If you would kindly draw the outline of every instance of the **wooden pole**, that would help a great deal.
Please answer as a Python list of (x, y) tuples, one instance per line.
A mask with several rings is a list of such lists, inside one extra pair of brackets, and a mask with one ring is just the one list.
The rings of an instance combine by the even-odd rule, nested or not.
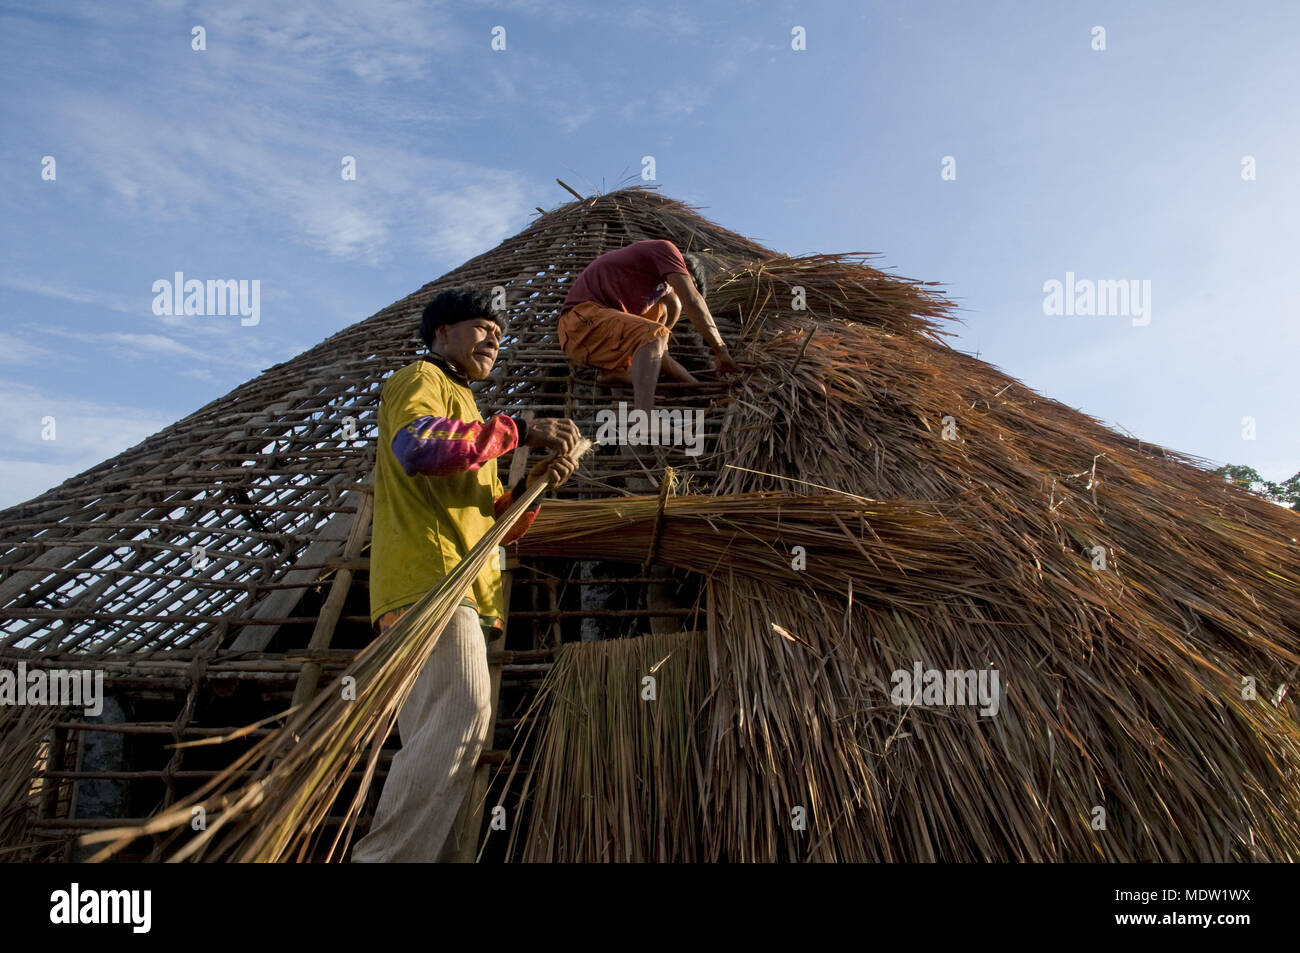
[[(342, 568), (337, 571), (329, 594), (321, 610), (307, 648), (311, 651), (322, 651), (330, 646), (344, 604), (350, 590), (354, 571), (349, 568)], [(374, 503), (374, 493), (368, 492), (362, 494), (353, 525), (346, 543), (343, 555), (345, 559), (353, 559), (359, 555), (371, 526)], [(318, 662), (309, 661), (302, 668), (294, 691), (293, 705), (305, 704), (315, 695), (322, 669)], [(373, 479), (373, 472), (366, 482), (370, 483)]]

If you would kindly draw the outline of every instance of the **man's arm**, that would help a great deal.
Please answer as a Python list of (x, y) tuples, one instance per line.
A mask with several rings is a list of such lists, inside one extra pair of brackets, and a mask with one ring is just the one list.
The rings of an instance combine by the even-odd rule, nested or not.
[[(517, 430), (511, 429), (517, 420), (503, 415), (495, 415), (485, 424), (428, 416), (420, 418), (404, 428), (393, 441), (393, 452), (409, 477), (415, 475), (438, 476), (479, 469), (487, 461), (515, 448)], [(540, 498), (520, 515), (501, 544), (508, 544), (523, 536), (532, 525), (541, 506)], [(528, 478), (522, 478), (515, 486), (494, 499), (494, 516), (499, 519), (526, 490)]]
[[(502, 545), (507, 545), (522, 537), (531, 527), (541, 507), (540, 497), (520, 515), (514, 525), (503, 539)], [(526, 491), (527, 483), (527, 477), (523, 477), (510, 489), (494, 500), (494, 507), (495, 517), (499, 519)]]
[[(576, 472), (577, 462), (566, 451), (556, 453), (538, 463), (508, 491), (494, 501), (496, 518), (500, 518), (509, 507), (526, 493), (528, 488), (538, 481), (546, 481), (551, 489), (559, 488)], [(523, 536), (533, 524), (541, 505), (539, 498), (521, 514), (503, 541), (503, 546)]]
[[(384, 394), (380, 401), (391, 401), (395, 408), (394, 417), (410, 421), (397, 432), (391, 443), (393, 454), (407, 475), (438, 476), (477, 470), (485, 463), (522, 445), (550, 448), (563, 459), (581, 436), (571, 420), (546, 418), (529, 423), (521, 417), (494, 415), (485, 422), (461, 420), (444, 416), (447, 404), (435, 381), (416, 380), (402, 390)], [(494, 512), (498, 519), (548, 466), (557, 469), (557, 486), (567, 478), (573, 466), (550, 461), (539, 465), (509, 492), (503, 492), (499, 479), (493, 477)], [(532, 524), (541, 503), (536, 502), (520, 516), (505, 541), (510, 542), (523, 535)]]
[(392, 442), (393, 453), (409, 477), (418, 474), (436, 476), (479, 469), (484, 463), (516, 448), (520, 441), (520, 424), (513, 418), (499, 414), (491, 417), (486, 423), (472, 422), (432, 415), (418, 417), (399, 430)]
[(739, 368), (731, 357), (726, 344), (720, 333), (704, 299), (699, 293), (690, 274), (670, 273), (664, 277), (681, 301), (681, 312), (699, 332), (716, 355), (719, 369), (725, 373), (739, 372)]
[(663, 323), (671, 331), (681, 316), (682, 307), (680, 298), (670, 284), (667, 291), (661, 300), (665, 307), (665, 319)]

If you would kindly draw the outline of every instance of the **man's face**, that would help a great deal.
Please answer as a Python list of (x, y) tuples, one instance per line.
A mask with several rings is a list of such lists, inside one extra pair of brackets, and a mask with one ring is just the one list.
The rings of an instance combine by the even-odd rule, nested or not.
[(501, 332), (498, 324), (490, 318), (476, 318), (441, 327), (436, 331), (435, 342), (436, 349), (462, 371), (469, 380), (474, 381), (487, 378), (495, 362), (498, 352)]

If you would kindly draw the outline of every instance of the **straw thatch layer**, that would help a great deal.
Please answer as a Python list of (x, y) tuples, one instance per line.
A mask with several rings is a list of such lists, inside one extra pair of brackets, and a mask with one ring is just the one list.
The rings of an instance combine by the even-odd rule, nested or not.
[(0, 705), (0, 862), (28, 862), (41, 859), (48, 852), (30, 830), (43, 800), (48, 801), (58, 793), (50, 788), (58, 783), (47, 778), (34, 783), (32, 775), (36, 767), (48, 767), (53, 724), (66, 715), (66, 710), (55, 706), (33, 705)]
[[(828, 548), (776, 502), (737, 533), (725, 518), (683, 527), (669, 504), (658, 559), (711, 576), (708, 684), (691, 692), (708, 700), (686, 713), (703, 769), (683, 790), (650, 782), (645, 759), (592, 759), (591, 748), (643, 751), (681, 742), (679, 723), (647, 738), (658, 722), (628, 719), (628, 697), (655, 648), (584, 646), (569, 650), (552, 683), (533, 823), (542, 831), (601, 829), (582, 809), (557, 815), (567, 784), (594, 795), (604, 822), (667, 810), (645, 797), (688, 798), (694, 840), (677, 848), (679, 860), (1293, 860), (1300, 856), (1300, 729), (1284, 689), (1300, 664), (1300, 518), (1222, 482), (1190, 458), (1125, 438), (923, 334), (908, 333), (858, 264), (823, 259), (774, 262), (741, 271), (719, 290), (715, 310), (738, 309), (750, 346), (741, 358), (752, 366), (728, 404), (717, 493), (816, 485), (945, 513), (955, 526), (947, 565), (917, 568), (907, 561), (932, 551), (929, 535), (876, 512), (861, 527), (840, 521), (841, 544)], [(619, 519), (589, 507), (571, 516), (553, 507), (520, 548), (543, 554), (569, 546), (595, 556), (633, 561), (658, 514), (622, 501)], [(968, 705), (900, 705), (891, 697), (893, 672), (924, 669), (997, 671), (1006, 696), (995, 716)], [(601, 859), (651, 850), (633, 838), (616, 847), (566, 835), (527, 857)], [(783, 554), (809, 542), (803, 580), (784, 582), (754, 571), (741, 550)], [(840, 318), (785, 311), (794, 287), (811, 288)], [(841, 551), (855, 542), (869, 580), (858, 579)], [(933, 589), (928, 604), (898, 594)], [(878, 525), (892, 532), (880, 555)]]

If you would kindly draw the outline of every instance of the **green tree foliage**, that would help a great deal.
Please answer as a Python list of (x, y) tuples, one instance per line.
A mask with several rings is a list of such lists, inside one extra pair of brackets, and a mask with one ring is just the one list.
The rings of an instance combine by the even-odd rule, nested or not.
[(1300, 510), (1300, 472), (1281, 483), (1264, 480), (1254, 468), (1241, 465), (1225, 465), (1214, 472), (1228, 480), (1273, 502), (1287, 506), (1294, 510)]

